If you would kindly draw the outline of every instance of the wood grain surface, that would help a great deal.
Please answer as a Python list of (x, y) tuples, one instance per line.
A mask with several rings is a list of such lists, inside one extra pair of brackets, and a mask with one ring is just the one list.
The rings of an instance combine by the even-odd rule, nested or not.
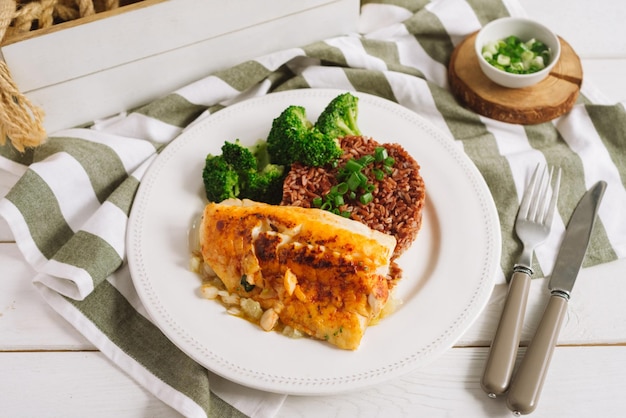
[(511, 123), (526, 124), (536, 124), (549, 121), (569, 111), (577, 100), (583, 80), (583, 71), (579, 57), (570, 45), (560, 37), (562, 48), (561, 57), (547, 78), (535, 85), (516, 89), (503, 87), (488, 79), (481, 70), (474, 49), (475, 32), (463, 40), (453, 52), (449, 65), (449, 81), (452, 92), (462, 104), (480, 114), (493, 119)]

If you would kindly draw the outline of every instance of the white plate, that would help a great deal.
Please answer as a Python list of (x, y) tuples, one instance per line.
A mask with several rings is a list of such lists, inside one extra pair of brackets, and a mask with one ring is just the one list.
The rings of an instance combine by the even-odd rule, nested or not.
[(428, 364), (454, 344), (480, 313), (490, 297), (499, 263), (501, 243), (497, 213), (489, 191), (474, 165), (450, 138), (420, 116), (392, 102), (373, 96), (359, 93), (359, 126), (363, 133), (383, 142), (398, 142), (421, 164), (427, 194), (422, 229), (413, 245), (399, 260), (406, 274), (396, 290), (403, 303), (394, 314), (368, 329), (358, 351), (344, 351), (312, 338), (291, 339), (274, 332), (267, 333), (246, 321), (229, 315), (217, 302), (199, 297), (199, 278), (189, 270), (188, 231), (192, 221), (206, 205), (201, 177), (206, 153), (219, 153), (224, 141), (238, 138), (247, 145), (267, 136), (273, 118), (291, 104), (303, 105), (313, 121), (328, 102), (343, 91), (334, 90), (304, 89), (272, 94), (230, 106), (194, 126), (171, 143), (153, 163), (142, 181), (131, 213), (128, 237), (128, 257), (133, 280), (142, 302), (154, 321), (171, 341), (200, 364), (223, 377), (253, 388), (288, 394), (317, 395), (353, 390), (382, 382)]

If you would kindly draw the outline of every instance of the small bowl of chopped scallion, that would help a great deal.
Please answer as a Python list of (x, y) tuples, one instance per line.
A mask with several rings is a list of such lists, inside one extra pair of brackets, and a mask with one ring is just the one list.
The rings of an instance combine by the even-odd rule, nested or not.
[(495, 20), (487, 24), (478, 32), (475, 42), (475, 49), (480, 67), (485, 75), (494, 82), (502, 86), (512, 88), (521, 88), (531, 86), (538, 83), (547, 77), (559, 58), (561, 47), (559, 39), (550, 29), (539, 23), (526, 18), (508, 17)]

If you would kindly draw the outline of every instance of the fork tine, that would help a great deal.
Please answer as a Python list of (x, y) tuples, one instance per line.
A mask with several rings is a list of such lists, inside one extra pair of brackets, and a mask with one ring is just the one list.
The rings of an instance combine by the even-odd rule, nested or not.
[(553, 189), (551, 198), (546, 217), (544, 224), (549, 226), (552, 224), (555, 212), (557, 202), (560, 188), (561, 174), (561, 170), (560, 166), (557, 170), (556, 179)]
[[(543, 202), (545, 193), (546, 178), (547, 168), (544, 168), (541, 172), (540, 176), (536, 179), (536, 183), (532, 184), (532, 187), (529, 187), (530, 191), (530, 204), (529, 212), (525, 218), (531, 221), (536, 222), (538, 218), (541, 214), (541, 210), (540, 206)], [(539, 165), (536, 170), (539, 171)]]
[(544, 181), (545, 176), (548, 170), (547, 166), (543, 173), (542, 177), (542, 181), (540, 185), (540, 189), (537, 196), (537, 212), (535, 217), (533, 221), (543, 223), (548, 213), (549, 205), (548, 195), (551, 187), (554, 171), (554, 167), (550, 168), (548, 177), (546, 181)]
[(543, 216), (543, 205), (545, 200), (545, 196), (550, 182), (549, 177), (546, 181), (546, 176), (548, 172), (548, 168), (546, 166), (541, 173), (541, 176), (536, 186), (536, 188), (533, 194), (533, 202), (531, 205), (533, 209), (532, 216), (529, 216), (529, 219), (536, 222)]
[(524, 193), (520, 204), (518, 216), (522, 218), (527, 218), (536, 182), (539, 169), (539, 163), (535, 169), (531, 177), (531, 180)]

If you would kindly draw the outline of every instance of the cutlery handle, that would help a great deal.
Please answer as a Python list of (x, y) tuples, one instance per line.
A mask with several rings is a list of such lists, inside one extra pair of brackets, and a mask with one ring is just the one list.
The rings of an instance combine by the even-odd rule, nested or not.
[(537, 405), (538, 401), (562, 324), (567, 308), (568, 302), (567, 298), (559, 294), (553, 294), (550, 299), (534, 336), (528, 347), (512, 382), (507, 398), (507, 406), (517, 416), (533, 412)]
[(525, 272), (515, 271), (511, 278), (505, 303), (495, 335), (490, 348), (481, 383), (483, 390), (492, 398), (504, 393), (508, 388), (515, 363), (530, 286), (531, 276)]

